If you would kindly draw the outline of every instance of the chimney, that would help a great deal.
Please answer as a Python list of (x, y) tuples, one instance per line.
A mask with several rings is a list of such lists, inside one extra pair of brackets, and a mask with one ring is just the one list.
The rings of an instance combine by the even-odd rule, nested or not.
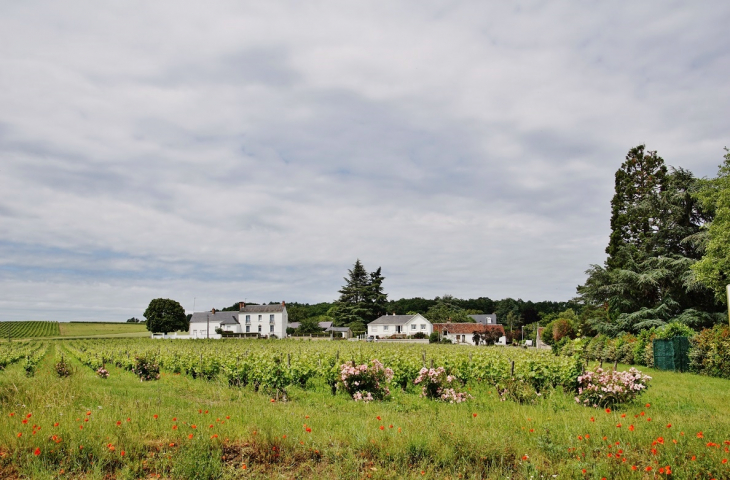
[(216, 309), (214, 308), (212, 308), (211, 313), (214, 314), (216, 313)]
[(239, 302), (239, 311), (243, 311), (245, 307), (245, 303), (243, 302)]
[(282, 301), (281, 304), (282, 308), (283, 307), (287, 306), (285, 305), (285, 301)]

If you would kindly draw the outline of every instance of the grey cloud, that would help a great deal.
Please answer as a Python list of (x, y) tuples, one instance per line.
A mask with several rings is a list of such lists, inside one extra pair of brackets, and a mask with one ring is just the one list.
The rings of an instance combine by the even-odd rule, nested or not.
[(727, 142), (728, 40), (725, 32), (730, 9), (720, 2), (711, 5), (526, 3), (522, 7), (482, 2), (426, 3), (416, 10), (404, 3), (219, 4), (202, 7), (166, 3), (111, 7), (3, 6), (0, 29), (18, 40), (0, 46), (9, 67), (0, 72), (0, 215), (13, 215), (12, 228), (0, 230), (0, 308), (10, 318), (126, 318), (140, 315), (150, 298), (169, 296), (201, 309), (243, 300), (331, 301), (355, 258), (361, 258), (368, 268), (383, 267), (390, 297), (444, 295), (567, 299), (589, 264), (603, 261), (614, 172), (630, 147), (644, 142), (673, 165), (687, 167), (700, 176), (714, 174)]

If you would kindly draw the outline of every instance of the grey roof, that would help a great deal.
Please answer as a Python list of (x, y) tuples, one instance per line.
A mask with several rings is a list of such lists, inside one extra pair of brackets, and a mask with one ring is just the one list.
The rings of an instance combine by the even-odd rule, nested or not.
[(384, 315), (373, 321), (368, 324), (370, 325), (403, 325), (415, 317), (417, 315)]
[(328, 332), (346, 332), (350, 331), (350, 328), (348, 327), (333, 327), (331, 326), (325, 330)]
[(221, 324), (238, 324), (238, 312), (230, 311), (218, 311), (214, 314), (210, 312), (194, 312), (190, 321), (192, 323), (206, 323), (209, 321), (214, 322), (218, 322)]
[[(318, 322), (318, 326), (322, 329), (326, 329), (331, 327), (333, 322), (329, 321), (326, 321), (322, 322)], [(292, 328), (296, 329), (300, 327), (301, 326), (301, 322), (290, 322), (287, 324), (287, 328)]]
[(285, 306), (278, 304), (272, 305), (247, 305), (240, 311), (243, 313), (273, 313), (282, 312), (285, 310)]
[(497, 315), (494, 313), (490, 314), (469, 315), (470, 318), (474, 319), (476, 323), (485, 324), (497, 324)]

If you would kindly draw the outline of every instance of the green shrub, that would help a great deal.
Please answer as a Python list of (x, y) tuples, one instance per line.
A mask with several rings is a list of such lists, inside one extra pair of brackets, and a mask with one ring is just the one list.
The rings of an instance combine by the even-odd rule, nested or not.
[(656, 332), (656, 339), (670, 339), (676, 336), (682, 336), (686, 337), (691, 338), (696, 335), (696, 332), (691, 328), (685, 324), (677, 322), (672, 322), (659, 328)]
[(704, 375), (723, 378), (730, 379), (730, 327), (723, 325), (717, 325), (711, 329), (706, 329), (691, 338), (689, 354), (690, 363), (689, 367), (692, 372)]
[(509, 400), (521, 404), (535, 404), (543, 397), (545, 392), (538, 392), (535, 387), (528, 382), (521, 379), (510, 378), (496, 384), (497, 391), (502, 401)]
[(438, 343), (439, 341), (439, 333), (437, 332), (432, 332), (429, 336), (429, 343)]
[(567, 319), (559, 318), (552, 323), (552, 336), (555, 341), (560, 341), (563, 337), (575, 338), (575, 331), (571, 323)]

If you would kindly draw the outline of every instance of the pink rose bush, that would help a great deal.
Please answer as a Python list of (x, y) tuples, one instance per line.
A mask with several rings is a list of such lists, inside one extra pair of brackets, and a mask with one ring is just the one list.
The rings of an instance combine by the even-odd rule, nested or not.
[(375, 400), (382, 400), (391, 394), (386, 384), (391, 381), (393, 377), (393, 373), (392, 369), (384, 367), (377, 359), (373, 359), (370, 366), (366, 364), (356, 365), (352, 362), (340, 366), (340, 381), (347, 393), (356, 401), (369, 402)]
[(419, 372), (418, 376), (414, 381), (414, 385), (422, 384), (422, 397), (450, 403), (461, 403), (473, 397), (465, 392), (459, 392), (455, 387), (454, 381), (457, 379), (454, 376), (448, 375), (443, 367), (433, 368), (429, 369), (424, 367)]
[(648, 388), (648, 383), (652, 378), (633, 368), (627, 371), (605, 371), (600, 367), (593, 371), (588, 371), (578, 377), (578, 394), (575, 398), (576, 402), (585, 406), (604, 407), (627, 402), (635, 398)]

